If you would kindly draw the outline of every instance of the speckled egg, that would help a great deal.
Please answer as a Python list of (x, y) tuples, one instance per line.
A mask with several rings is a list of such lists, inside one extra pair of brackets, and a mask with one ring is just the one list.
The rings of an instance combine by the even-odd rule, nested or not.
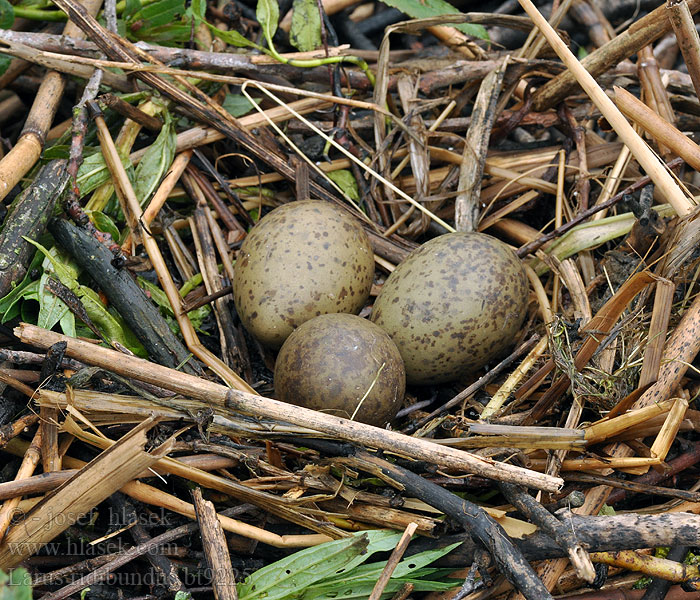
[(358, 313), (369, 296), (374, 274), (373, 252), (365, 233), (352, 216), (329, 203), (309, 200), (290, 203), (273, 210), (251, 229), (244, 241), (234, 267), (233, 293), (236, 308), (246, 329), (263, 344), (274, 349), (278, 349), (296, 327), (316, 316), (329, 313)]
[(401, 355), (388, 334), (376, 325), (358, 316), (345, 314), (326, 314), (309, 320), (294, 331), (285, 342), (278, 355), (274, 373), (274, 384), (277, 398), (283, 401), (346, 418), (352, 418), (357, 410), (354, 420), (382, 427), (397, 414), (403, 400), (405, 388), (405, 372)]
[(410, 254), (387, 279), (374, 305), (371, 320), (388, 332), (397, 346), (404, 360), (408, 383), (427, 384), (451, 381), (466, 373), (481, 368), (511, 345), (525, 318), (528, 301), (528, 281), (520, 261), (511, 249), (493, 237), (478, 233), (451, 233), (432, 239)]

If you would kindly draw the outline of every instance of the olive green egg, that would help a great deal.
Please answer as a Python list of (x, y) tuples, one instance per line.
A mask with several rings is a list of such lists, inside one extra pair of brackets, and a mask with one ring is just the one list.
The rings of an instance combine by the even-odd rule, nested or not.
[(528, 281), (521, 262), (510, 248), (495, 238), (481, 233), (451, 233), (432, 239), (411, 253), (388, 277), (373, 307), (371, 319), (391, 336), (404, 359), (408, 384), (427, 384), (451, 381), (480, 368), (503, 353), (513, 342), (525, 319), (528, 302)]
[(381, 427), (395, 417), (403, 401), (405, 389), (405, 372), (401, 355), (389, 335), (376, 325), (358, 316), (346, 314), (327, 314), (313, 318), (296, 329), (284, 343), (278, 355), (274, 372), (275, 393), (279, 400), (334, 415), (359, 421)]
[(234, 267), (233, 295), (236, 308), (243, 324), (250, 333), (267, 347), (278, 349), (296, 327), (316, 316), (329, 313), (358, 313), (369, 296), (374, 274), (374, 255), (366, 234), (352, 216), (329, 203), (309, 200), (289, 203), (273, 210), (251, 229), (243, 243)]

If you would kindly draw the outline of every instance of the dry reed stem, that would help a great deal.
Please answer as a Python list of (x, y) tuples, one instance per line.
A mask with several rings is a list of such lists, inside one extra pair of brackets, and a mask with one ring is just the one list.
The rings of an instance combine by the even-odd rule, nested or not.
[[(39, 427), (26, 451), (21, 464), (13, 481), (20, 481), (31, 477), (41, 458), (41, 451), (42, 429)], [(14, 515), (13, 514), (20, 501), (20, 496), (6, 500), (0, 508), (0, 543), (1, 543)]]
[(585, 439), (589, 445), (599, 443), (618, 434), (627, 429), (644, 422), (658, 415), (668, 413), (673, 405), (672, 401), (666, 401), (658, 404), (654, 404), (635, 410), (628, 412), (623, 415), (609, 419), (605, 419), (590, 426), (585, 429)]
[(672, 281), (665, 279), (659, 279), (656, 283), (655, 295), (650, 325), (647, 336), (648, 340), (644, 355), (643, 363), (638, 384), (639, 389), (655, 382), (658, 376), (664, 347), (666, 340), (667, 330), (673, 304), (673, 299), (676, 287)]
[(688, 408), (688, 401), (684, 398), (676, 398), (670, 411), (662, 427), (652, 445), (650, 451), (651, 457), (656, 457), (663, 461), (666, 457), (675, 439)]
[(373, 588), (368, 600), (379, 600), (394, 571), (404, 554), (412, 537), (416, 531), (417, 527), (416, 523), (408, 523), (402, 536), (388, 559), (384, 568)]
[(556, 53), (572, 73), (585, 91), (651, 178), (677, 213), (682, 216), (691, 213), (695, 206), (680, 188), (661, 162), (622, 115), (591, 75), (585, 69), (530, 0), (519, 0), (520, 4), (540, 29)]
[(664, 145), (668, 147), (695, 169), (700, 171), (700, 147), (672, 125), (663, 119), (637, 98), (622, 88), (615, 86), (615, 102), (623, 113)]
[[(148, 227), (156, 217), (169, 196), (190, 160), (192, 155), (192, 151), (186, 150), (176, 156), (173, 162), (145, 210), (141, 218), (142, 222)], [(131, 232), (122, 244), (122, 250), (125, 250), (131, 246), (132, 240)]]
[(442, 447), (430, 441), (416, 438), (281, 402), (253, 394), (236, 390), (141, 359), (124, 355), (81, 340), (61, 335), (23, 322), (14, 332), (25, 342), (45, 349), (59, 341), (67, 342), (67, 355), (128, 377), (132, 377), (210, 403), (222, 405), (245, 414), (266, 417), (287, 422), (371, 447), (379, 448), (424, 460), (450, 468), (478, 473), (492, 479), (508, 481), (547, 491), (558, 491), (562, 483), (562, 479), (544, 476), (522, 468)]
[(492, 397), (482, 411), (480, 417), (480, 421), (485, 421), (494, 416), (499, 412), (512, 393), (547, 348), (548, 342), (547, 337), (543, 337), (537, 344), (528, 354)]
[(700, 574), (700, 569), (695, 565), (682, 564), (678, 562), (642, 553), (632, 550), (613, 552), (599, 552), (591, 553), (591, 559), (596, 562), (619, 567), (652, 576), (660, 577), (671, 582), (680, 583), (699, 578)]
[(252, 388), (222, 361), (201, 344), (189, 319), (182, 309), (182, 300), (169, 272), (156, 241), (140, 220), (143, 213), (107, 128), (104, 118), (98, 116), (95, 120), (97, 127), (103, 154), (114, 180), (115, 189), (126, 205), (125, 215), (130, 215), (135, 224), (131, 232), (138, 230), (145, 249), (153, 265), (162, 287), (169, 301), (188, 348), (193, 354), (208, 366), (229, 385), (246, 392), (253, 392)]
[(78, 519), (170, 451), (172, 440), (166, 442), (150, 452), (144, 450), (147, 440), (146, 432), (156, 423), (152, 417), (133, 429), (110, 448), (89, 463), (67, 482), (48, 495), (27, 514), (21, 523), (10, 529), (0, 547), (0, 568), (5, 569), (14, 567), (60, 534)]
[(666, 6), (669, 20), (676, 35), (677, 42), (692, 81), (696, 96), (700, 97), (700, 37), (698, 34), (694, 20), (686, 0), (667, 0)]

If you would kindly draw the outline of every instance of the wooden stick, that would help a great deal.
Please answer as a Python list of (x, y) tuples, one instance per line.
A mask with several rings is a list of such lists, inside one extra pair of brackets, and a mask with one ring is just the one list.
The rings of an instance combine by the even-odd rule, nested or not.
[(204, 499), (200, 488), (195, 488), (192, 493), (204, 551), (208, 566), (212, 574), (211, 579), (215, 600), (238, 600), (236, 585), (229, 552), (224, 534), (215, 509), (213, 503)]
[(557, 543), (567, 554), (579, 577), (590, 583), (595, 579), (595, 571), (588, 552), (584, 549), (576, 536), (571, 534), (567, 527), (524, 490), (512, 484), (502, 483), (499, 486), (506, 499), (526, 517), (529, 521), (536, 525), (554, 539)]
[(683, 192), (668, 172), (663, 164), (653, 153), (615, 106), (588, 71), (581, 64), (530, 0), (519, 0), (520, 4), (540, 29), (554, 50), (575, 77), (579, 83), (641, 165), (679, 215), (689, 214), (696, 207)]
[(102, 367), (113, 372), (157, 385), (203, 401), (226, 406), (246, 414), (268, 417), (326, 433), (348, 441), (403, 454), (447, 467), (481, 474), (485, 477), (511, 482), (546, 491), (557, 491), (563, 482), (560, 478), (550, 477), (508, 464), (498, 462), (450, 448), (443, 448), (433, 442), (337, 417), (233, 389), (134, 357), (126, 356), (109, 349), (43, 329), (23, 322), (14, 332), (25, 343), (45, 349), (58, 341), (67, 341), (66, 354), (90, 364)]
[(667, 0), (666, 6), (670, 23), (674, 30), (679, 48), (682, 54), (695, 91), (696, 95), (700, 97), (700, 40), (692, 14), (686, 0)]
[(379, 600), (394, 571), (404, 554), (412, 537), (416, 531), (417, 527), (416, 523), (409, 523), (400, 539), (389, 558), (369, 597), (369, 600)]

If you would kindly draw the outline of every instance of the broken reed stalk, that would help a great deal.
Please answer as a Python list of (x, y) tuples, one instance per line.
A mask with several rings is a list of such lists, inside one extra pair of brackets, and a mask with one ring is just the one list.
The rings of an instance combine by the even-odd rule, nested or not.
[[(13, 147), (0, 161), (0, 200), (4, 199), (12, 189), (36, 163), (40, 156), (44, 146), (47, 134), (51, 126), (65, 87), (65, 79), (61, 74), (55, 71), (50, 71), (45, 74), (19, 138)], [(64, 35), (84, 40), (85, 35), (75, 23), (69, 20), (64, 29)], [(83, 7), (87, 14), (96, 15), (103, 0), (85, 0)]]
[(172, 439), (149, 452), (144, 451), (147, 441), (146, 433), (155, 425), (155, 419), (149, 418), (129, 432), (110, 448), (89, 463), (67, 482), (44, 498), (27, 514), (22, 522), (10, 529), (0, 547), (0, 569), (12, 568), (36, 552), (75, 522), (82, 515), (86, 513), (144, 470), (166, 455), (171, 450)]
[(672, 281), (665, 279), (659, 279), (656, 283), (655, 296), (650, 325), (647, 336), (648, 339), (639, 380), (638, 387), (642, 388), (655, 382), (658, 376), (669, 322), (673, 303), (673, 298), (676, 286)]
[(404, 554), (417, 528), (416, 523), (408, 523), (402, 536), (390, 556), (380, 576), (377, 580), (373, 588), (368, 600), (379, 600), (394, 571)]
[(520, 382), (527, 374), (547, 348), (548, 344), (548, 339), (545, 335), (528, 354), (489, 401), (482, 411), (480, 417), (480, 421), (486, 421), (495, 416), (501, 409), (507, 400)]
[[(169, 169), (142, 215), (141, 220), (148, 227), (156, 217), (169, 196), (190, 160), (192, 155), (192, 150), (187, 150), (177, 155)], [(131, 231), (122, 244), (122, 250), (130, 249), (133, 239)]]
[(688, 401), (684, 398), (676, 398), (673, 402), (673, 404), (662, 427), (649, 450), (652, 457), (656, 457), (664, 461), (675, 439), (680, 427), (682, 421), (688, 408)]
[(546, 476), (526, 469), (480, 457), (461, 451), (442, 447), (430, 441), (416, 438), (281, 402), (253, 394), (236, 390), (138, 358), (126, 356), (81, 340), (61, 335), (23, 322), (14, 332), (23, 342), (41, 348), (46, 348), (59, 341), (67, 341), (66, 355), (119, 374), (158, 385), (162, 387), (205, 402), (222, 405), (245, 414), (271, 418), (304, 427), (369, 447), (378, 448), (420, 459), (449, 468), (480, 474), (488, 478), (518, 483), (527, 487), (549, 491), (558, 491), (563, 482), (560, 478)]
[[(39, 427), (23, 458), (22, 462), (13, 481), (20, 481), (31, 477), (41, 458), (42, 427)], [(0, 541), (1, 543), (14, 515), (13, 514), (15, 509), (19, 503), (21, 497), (18, 496), (5, 501), (0, 509)]]
[(600, 552), (592, 553), (591, 557), (594, 562), (602, 563), (612, 566), (617, 566), (629, 570), (643, 573), (650, 576), (658, 576), (675, 583), (681, 583), (700, 578), (700, 569), (695, 565), (682, 564), (678, 562), (630, 550), (615, 552)]
[(481, 187), (490, 137), (496, 115), (496, 104), (500, 95), (508, 61), (507, 56), (501, 67), (490, 73), (482, 80), (473, 108), (470, 125), (466, 135), (460, 169), (458, 187), (459, 193), (455, 199), (455, 227), (457, 231), (475, 231), (479, 220)]
[(620, 87), (614, 86), (615, 102), (622, 113), (646, 131), (661, 143), (669, 148), (696, 170), (700, 170), (700, 147), (672, 125), (666, 121), (633, 95)]
[[(593, 77), (597, 77), (612, 67), (671, 30), (671, 24), (668, 17), (668, 11), (665, 5), (662, 5), (628, 27), (621, 33), (609, 42), (587, 55), (582, 61), (582, 65)], [(533, 110), (541, 112), (550, 108), (565, 100), (578, 86), (577, 79), (572, 71), (566, 70), (543, 86), (533, 96)], [(700, 0), (689, 0), (688, 5), (689, 11), (693, 14), (700, 10)]]
[(204, 499), (200, 488), (195, 488), (192, 493), (203, 548), (207, 563), (211, 572), (211, 581), (215, 600), (238, 600), (236, 585), (229, 552), (225, 536), (212, 502)]
[(229, 385), (243, 391), (252, 392), (252, 388), (220, 359), (204, 347), (200, 342), (189, 319), (182, 309), (182, 300), (165, 263), (157, 243), (141, 220), (143, 213), (119, 156), (106, 124), (97, 103), (89, 101), (88, 106), (94, 115), (103, 154), (113, 178), (118, 197), (122, 198), (126, 208), (125, 215), (130, 214), (136, 225), (132, 229), (132, 233), (138, 230), (145, 249), (153, 265), (163, 289), (167, 297), (190, 352), (206, 364)]
[(517, 0), (540, 29), (547, 40), (562, 61), (572, 73), (581, 86), (632, 153), (674, 209), (678, 215), (683, 216), (692, 212), (695, 207), (668, 172), (665, 166), (655, 155), (620, 112), (591, 75), (581, 64), (530, 0)]
[(647, 420), (659, 415), (668, 413), (671, 409), (673, 403), (670, 401), (665, 401), (640, 408), (610, 419), (606, 419), (593, 424), (585, 429), (585, 438), (589, 446), (590, 445), (602, 442), (616, 435), (625, 430), (647, 421)]
[(666, 7), (669, 20), (677, 39), (678, 46), (681, 52), (697, 96), (700, 97), (700, 40), (692, 14), (686, 0), (667, 0)]

